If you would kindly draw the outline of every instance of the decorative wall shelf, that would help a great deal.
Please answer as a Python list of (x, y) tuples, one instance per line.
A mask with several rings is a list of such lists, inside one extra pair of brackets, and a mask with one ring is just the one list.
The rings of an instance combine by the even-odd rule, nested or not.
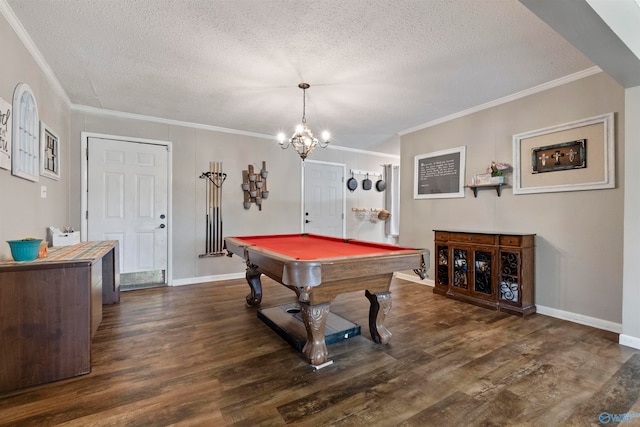
[(496, 191), (499, 198), (501, 195), (501, 191), (502, 187), (506, 185), (505, 183), (501, 183), (499, 184), (495, 184), (473, 185), (466, 186), (469, 188), (473, 191), (475, 197), (477, 197), (477, 193), (478, 189), (489, 188), (494, 188)]

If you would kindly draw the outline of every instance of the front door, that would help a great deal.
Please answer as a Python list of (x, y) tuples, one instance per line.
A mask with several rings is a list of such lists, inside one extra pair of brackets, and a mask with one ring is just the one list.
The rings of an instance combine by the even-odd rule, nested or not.
[(89, 136), (87, 144), (88, 151), (87, 160), (87, 232), (88, 240), (118, 240), (120, 245), (120, 268), (122, 284), (148, 284), (162, 282), (166, 283), (166, 274), (168, 254), (167, 234), (168, 188), (168, 146), (118, 140)]
[(303, 216), (304, 232), (335, 237), (344, 237), (344, 208), (345, 204), (344, 193), (344, 182), (345, 168), (343, 164), (327, 163), (308, 160), (303, 163), (304, 185)]

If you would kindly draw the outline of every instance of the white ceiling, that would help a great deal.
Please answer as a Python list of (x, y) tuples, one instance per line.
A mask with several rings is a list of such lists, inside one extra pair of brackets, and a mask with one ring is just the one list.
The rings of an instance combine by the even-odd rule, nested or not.
[(239, 130), (274, 136), (281, 130), (289, 134), (302, 115), (302, 92), (297, 86), (302, 80), (311, 84), (307, 98), (307, 122), (317, 135), (325, 127), (331, 131), (336, 145), (380, 151), (395, 151), (398, 132), (594, 67), (591, 61), (516, 0), (30, 0), (6, 0), (61, 84), (73, 104)]

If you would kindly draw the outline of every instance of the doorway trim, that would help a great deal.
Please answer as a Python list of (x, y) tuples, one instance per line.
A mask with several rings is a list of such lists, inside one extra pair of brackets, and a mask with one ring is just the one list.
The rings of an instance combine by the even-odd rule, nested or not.
[[(304, 222), (305, 218), (304, 214), (305, 208), (305, 164), (310, 163), (325, 165), (337, 166), (343, 168), (343, 187), (345, 183), (344, 178), (346, 175), (346, 164), (342, 163), (313, 160), (308, 159), (302, 162), (301, 173), (301, 198), (300, 221), (300, 232), (304, 234)], [(342, 238), (346, 238), (346, 193), (343, 188), (342, 207), (343, 212), (342, 219)]]
[(167, 249), (167, 269), (165, 278), (168, 286), (173, 286), (172, 271), (172, 233), (173, 235), (172, 194), (173, 190), (172, 183), (172, 142), (168, 141), (131, 137), (89, 132), (81, 132), (81, 206), (80, 210), (81, 226), (81, 241), (87, 241), (88, 225), (86, 213), (88, 208), (88, 160), (87, 151), (89, 138), (99, 138), (115, 140), (122, 142), (141, 143), (165, 146), (167, 147), (167, 214), (168, 218)]

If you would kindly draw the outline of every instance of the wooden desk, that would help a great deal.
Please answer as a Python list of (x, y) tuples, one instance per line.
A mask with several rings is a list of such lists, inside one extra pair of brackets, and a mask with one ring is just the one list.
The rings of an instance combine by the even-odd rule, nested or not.
[(26, 262), (0, 262), (0, 392), (44, 383), (89, 373), (91, 368), (90, 357), (90, 342), (102, 319), (102, 304), (119, 303), (119, 261), (117, 241), (83, 242), (73, 246), (49, 248), (49, 257)]

